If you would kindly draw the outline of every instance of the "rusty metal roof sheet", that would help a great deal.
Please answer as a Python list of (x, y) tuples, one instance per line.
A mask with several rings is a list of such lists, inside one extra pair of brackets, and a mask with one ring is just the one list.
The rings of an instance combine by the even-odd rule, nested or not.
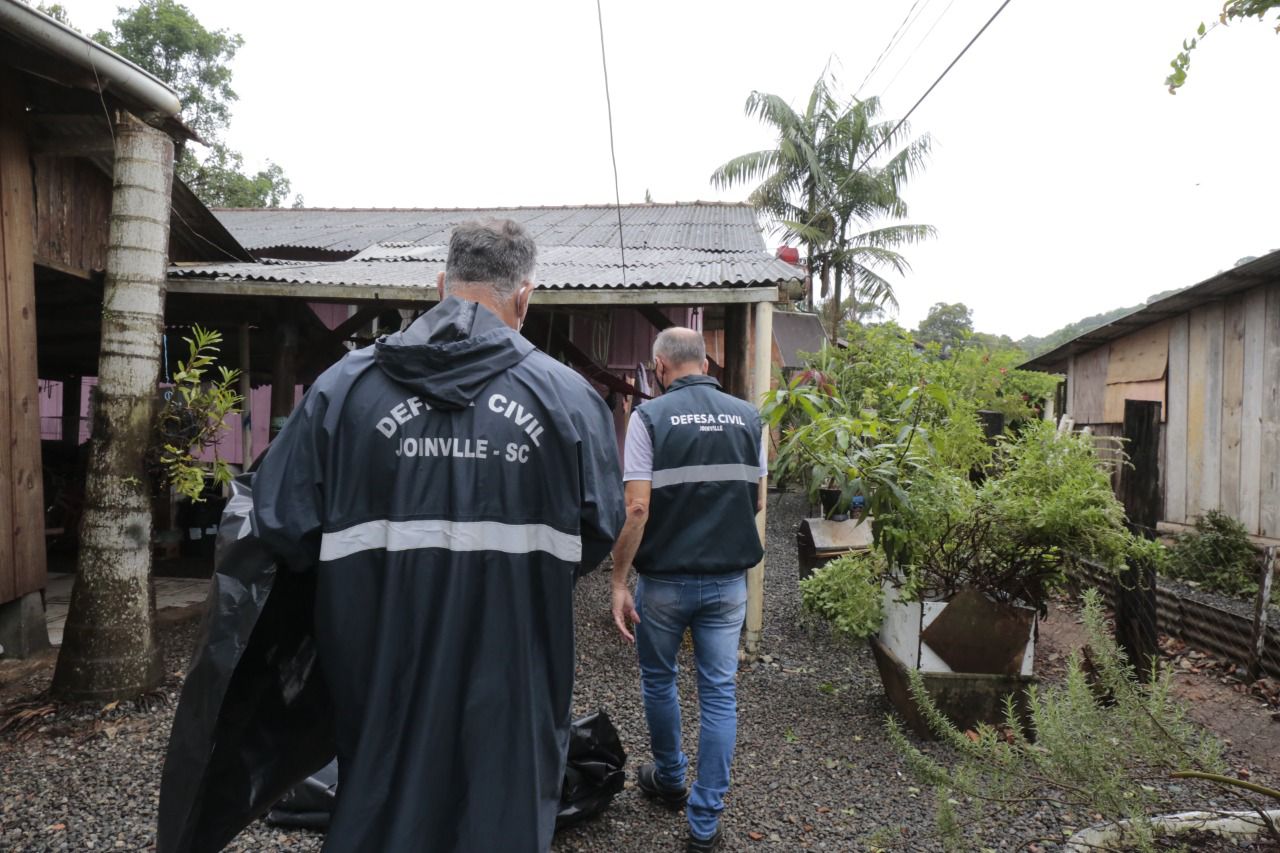
[[(430, 246), (447, 244), (452, 229), (466, 220), (507, 217), (523, 223), (541, 248), (556, 246), (605, 247), (618, 246), (618, 209), (612, 206), (459, 209), (218, 209), (214, 212), (243, 246), (266, 258), (271, 248), (301, 248), (359, 252), (379, 243), (397, 242)], [(765, 244), (754, 210), (747, 205), (711, 202), (631, 205), (621, 207), (623, 243), (627, 249), (653, 248), (686, 249), (726, 252), (764, 252)]]

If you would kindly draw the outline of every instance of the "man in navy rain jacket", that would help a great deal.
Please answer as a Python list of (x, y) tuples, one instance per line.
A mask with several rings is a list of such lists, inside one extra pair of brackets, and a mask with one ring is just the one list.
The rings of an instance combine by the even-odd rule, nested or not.
[(433, 853), (537, 853), (550, 847), (565, 765), (574, 670), (573, 585), (578, 575), (595, 567), (608, 552), (622, 525), (624, 512), (613, 423), (601, 398), (581, 376), (538, 350), (518, 333), (533, 289), (535, 244), (517, 223), (502, 221), (458, 226), (439, 283), (442, 301), (405, 330), (347, 356), (318, 379), (271, 447), (254, 482), (257, 533), (288, 570), (316, 573), (315, 630), (321, 668), (332, 698), (341, 783), (325, 850)]

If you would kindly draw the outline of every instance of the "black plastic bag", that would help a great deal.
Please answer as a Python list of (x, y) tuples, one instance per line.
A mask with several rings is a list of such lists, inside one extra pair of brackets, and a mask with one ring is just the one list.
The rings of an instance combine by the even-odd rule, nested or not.
[(215, 853), (298, 782), (328, 764), (335, 755), (331, 702), (318, 665), (313, 626), (315, 575), (280, 571), (253, 531), (252, 473), (236, 478), (219, 529), (209, 606), (176, 712), (162, 777), (157, 840), (157, 853)]
[(623, 787), (626, 756), (617, 732), (606, 713), (602, 710), (573, 721), (571, 729), (567, 763), (556, 822), (557, 829), (576, 824), (602, 811)]
[[(603, 710), (572, 721), (568, 759), (556, 823), (557, 829), (574, 825), (602, 812), (623, 787), (626, 756), (616, 730)], [(336, 760), (291, 790), (267, 814), (266, 821), (274, 825), (322, 830), (327, 829), (337, 795), (338, 772)]]
[(265, 819), (267, 823), (278, 826), (324, 830), (328, 828), (336, 799), (338, 783), (338, 765), (336, 759), (290, 790), (267, 814)]

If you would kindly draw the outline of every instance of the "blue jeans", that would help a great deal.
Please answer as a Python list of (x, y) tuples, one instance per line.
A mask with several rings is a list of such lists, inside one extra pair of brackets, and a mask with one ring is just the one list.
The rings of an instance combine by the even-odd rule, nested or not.
[(714, 834), (728, 787), (736, 737), (736, 683), (738, 642), (745, 616), (747, 597), (746, 574), (640, 576), (635, 600), (640, 619), (636, 634), (644, 705), (659, 782), (666, 786), (684, 788), (688, 761), (681, 749), (681, 717), (676, 684), (677, 656), (686, 628), (692, 629), (700, 712), (700, 728), (697, 776), (689, 796), (687, 815), (692, 835), (704, 839)]

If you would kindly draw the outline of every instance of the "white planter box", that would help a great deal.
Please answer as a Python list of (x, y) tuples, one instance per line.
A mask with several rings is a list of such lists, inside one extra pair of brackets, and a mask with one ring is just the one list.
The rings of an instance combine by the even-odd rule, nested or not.
[[(927, 673), (950, 673), (954, 671), (921, 639), (921, 634), (948, 606), (947, 602), (933, 601), (901, 602), (899, 588), (890, 581), (884, 584), (884, 621), (879, 634), (880, 641), (905, 665)], [(1036, 620), (1033, 615), (1022, 662), (1020, 674), (1028, 677), (1033, 675)]]

